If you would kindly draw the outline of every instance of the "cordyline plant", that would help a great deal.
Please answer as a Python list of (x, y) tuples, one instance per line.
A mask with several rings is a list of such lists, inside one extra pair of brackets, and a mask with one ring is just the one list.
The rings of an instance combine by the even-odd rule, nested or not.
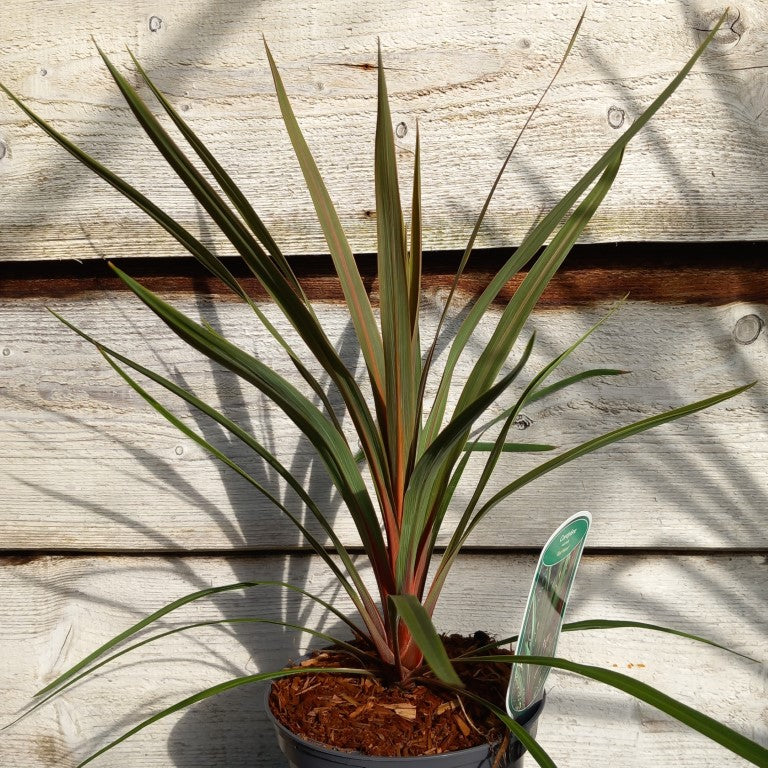
[[(431, 343), (424, 348), (419, 324), (422, 263), (422, 226), (418, 134), (416, 141), (410, 231), (406, 226), (398, 185), (395, 148), (381, 56), (378, 63), (378, 115), (375, 142), (375, 181), (380, 309), (376, 319), (339, 218), (296, 120), (274, 61), (266, 49), (282, 116), (322, 227), (364, 360), (367, 392), (340, 358), (289, 263), (239, 188), (134, 59), (137, 72), (219, 188), (211, 184), (164, 128), (129, 81), (101, 54), (112, 77), (146, 134), (228, 240), (328, 376), (343, 401), (361, 449), (353, 448), (320, 382), (223, 263), (200, 240), (131, 185), (76, 146), (4, 89), (27, 115), (66, 150), (150, 216), (205, 267), (246, 303), (281, 346), (310, 390), (308, 394), (207, 325), (192, 320), (113, 266), (114, 271), (146, 306), (186, 343), (268, 396), (311, 442), (355, 525), (376, 583), (372, 594), (323, 510), (275, 455), (238, 424), (179, 385), (99, 342), (60, 317), (61, 321), (93, 345), (136, 392), (182, 432), (236, 472), (285, 514), (331, 571), (356, 608), (362, 626), (330, 604), (300, 588), (280, 582), (246, 582), (205, 589), (171, 603), (106, 643), (37, 694), (32, 710), (108, 662), (148, 642), (195, 627), (238, 622), (265, 622), (293, 628), (346, 648), (361, 666), (311, 672), (366, 674), (365, 656), (376, 656), (398, 681), (425, 675), (437, 683), (459, 689), (462, 684), (430, 619), (447, 577), (465, 542), (489, 511), (519, 489), (560, 466), (604, 446), (713, 405), (746, 390), (745, 386), (642, 420), (587, 441), (543, 462), (490, 495), (485, 490), (502, 453), (553, 448), (509, 442), (509, 430), (523, 406), (588, 378), (621, 373), (605, 369), (589, 370), (551, 382), (554, 371), (597, 326), (534, 375), (502, 415), (478, 427), (478, 421), (516, 382), (531, 353), (535, 339), (526, 344), (509, 371), (505, 368), (534, 305), (607, 194), (618, 172), (624, 148), (681, 83), (716, 32), (717, 26), (670, 84), (534, 228), (474, 302), (452, 338), (432, 403), (425, 396), (446, 314), (510, 152), (477, 219)], [(127, 641), (180, 606), (222, 592), (270, 585), (294, 590), (338, 617), (365, 646), (361, 648), (311, 629), (262, 618), (243, 617), (188, 625)], [(315, 518), (331, 545), (324, 544), (268, 489), (157, 401), (130, 373), (129, 369), (159, 385), (223, 427), (271, 467)], [(758, 765), (768, 765), (768, 750), (715, 720), (626, 675), (562, 659), (517, 656), (514, 661), (565, 669), (619, 688), (669, 714)], [(455, 369), (476, 327), (507, 282), (531, 261), (532, 265), (499, 318), (492, 335), (474, 362), (453, 409), (449, 405)], [(482, 471), (431, 577), (429, 568), (447, 512), (471, 455), (487, 454)], [(245, 676), (209, 688), (150, 717), (84, 761), (82, 766), (142, 728), (191, 704), (237, 686), (303, 673), (307, 669), (290, 669)], [(542, 766), (555, 764), (519, 724), (494, 708), (497, 714)], [(671, 629), (622, 621), (592, 621), (566, 625), (566, 630), (640, 626), (709, 642)], [(512, 661), (510, 655), (462, 658), (464, 662)], [(493, 439), (480, 440), (493, 424), (498, 428)], [(507, 637), (489, 649), (515, 640)]]

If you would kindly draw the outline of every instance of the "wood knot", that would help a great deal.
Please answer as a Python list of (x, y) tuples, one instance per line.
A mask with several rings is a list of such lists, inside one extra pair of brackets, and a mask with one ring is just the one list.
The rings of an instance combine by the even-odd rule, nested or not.
[(343, 62), (336, 65), (336, 66), (340, 66), (368, 71), (377, 70), (378, 68), (376, 64), (368, 63), (370, 62), (356, 63)]
[(3, 566), (23, 566), (34, 562), (42, 558), (44, 556), (37, 554), (11, 554), (1, 558), (0, 561)]
[(607, 120), (611, 128), (618, 129), (624, 124), (626, 114), (624, 110), (616, 106), (611, 106), (607, 112)]
[(762, 331), (764, 324), (762, 318), (755, 314), (748, 314), (738, 319), (734, 328), (733, 335), (736, 342), (743, 345), (749, 345), (756, 341)]
[(529, 428), (533, 424), (533, 420), (529, 417), (524, 414), (520, 413), (513, 421), (514, 426), (519, 430), (525, 430)]
[[(726, 17), (708, 48), (721, 52), (727, 52), (736, 47), (740, 41), (746, 29), (746, 25), (741, 10), (735, 7), (729, 7)], [(712, 31), (722, 15), (723, 10), (711, 10), (700, 15), (694, 27), (698, 34), (701, 42)]]

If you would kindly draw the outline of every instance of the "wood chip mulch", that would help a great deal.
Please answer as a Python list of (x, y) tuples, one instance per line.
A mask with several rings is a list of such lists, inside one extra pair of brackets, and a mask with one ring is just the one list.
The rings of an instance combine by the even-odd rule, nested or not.
[[(422, 682), (386, 683), (380, 678), (307, 673), (273, 681), (269, 702), (274, 715), (290, 730), (302, 737), (339, 750), (360, 752), (368, 755), (405, 757), (437, 754), (500, 741), (506, 732), (505, 727), (481, 705), (461, 698), (455, 693)], [(467, 688), (504, 709), (504, 697), (510, 673), (509, 664), (457, 665), (457, 670)], [(358, 665), (350, 654), (339, 650), (331, 649), (317, 652), (297, 666), (348, 667)], [(451, 658), (490, 642), (483, 632), (469, 638), (455, 635), (444, 638)], [(496, 652), (509, 653), (506, 649)]]

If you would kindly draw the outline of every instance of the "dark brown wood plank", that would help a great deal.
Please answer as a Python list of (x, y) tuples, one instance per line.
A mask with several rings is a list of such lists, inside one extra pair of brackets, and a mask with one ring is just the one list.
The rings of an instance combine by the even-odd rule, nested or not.
[[(541, 299), (540, 307), (577, 306), (615, 299), (628, 293), (633, 300), (669, 303), (720, 305), (735, 301), (762, 302), (768, 300), (768, 243), (705, 243), (699, 244), (643, 243), (576, 247)], [(0, 298), (71, 298), (90, 293), (127, 290), (104, 261), (0, 262)], [(235, 300), (224, 286), (190, 258), (120, 260), (119, 265), (154, 291), (169, 294), (195, 293)], [(329, 258), (324, 256), (293, 257), (291, 261), (310, 299), (333, 303), (344, 301)], [(475, 253), (459, 285), (463, 294), (478, 294), (512, 252), (505, 250), (486, 250)], [(461, 256), (454, 251), (426, 255), (424, 290), (431, 291), (449, 288)], [(228, 266), (255, 298), (266, 298), (262, 288), (237, 259), (224, 259)], [(376, 301), (375, 255), (359, 256), (359, 268), (372, 299)], [(509, 282), (497, 302), (506, 302), (524, 277), (524, 272)]]

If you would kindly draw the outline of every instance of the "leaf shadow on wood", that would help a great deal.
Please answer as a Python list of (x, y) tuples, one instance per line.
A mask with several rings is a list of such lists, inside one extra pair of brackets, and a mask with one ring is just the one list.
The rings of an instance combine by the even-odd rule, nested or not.
[[(210, 684), (279, 666), (300, 654), (305, 644), (300, 636), (273, 625), (252, 623), (234, 629), (232, 625), (202, 627), (179, 633), (138, 649), (98, 670), (96, 674), (74, 684), (58, 701), (76, 722), (91, 720), (94, 724), (85, 742), (82, 732), (60, 735), (60, 749), (65, 749), (67, 760), (82, 759), (146, 717)], [(33, 688), (49, 681), (91, 649), (90, 645), (108, 639), (104, 627), (92, 623), (93, 615), (108, 616), (127, 626), (193, 585), (210, 587), (212, 575), (222, 576), (219, 558), (167, 556), (163, 558), (133, 555), (128, 557), (77, 558), (41, 557), (13, 566), (8, 572), (13, 595), (39, 605), (40, 596), (58, 608), (50, 615), (56, 625), (41, 630), (49, 645), (39, 670), (40, 679), (26, 681), (21, 701), (26, 704)], [(170, 720), (153, 726), (138, 737), (158, 756), (157, 739), (167, 737), (169, 753), (179, 752), (179, 765), (250, 765), (260, 756), (269, 761), (277, 747), (267, 733), (263, 710), (264, 688), (258, 684), (196, 706), (175, 726)], [(164, 618), (150, 633), (144, 632), (137, 639), (192, 623), (238, 616), (260, 616), (280, 620), (287, 611), (301, 611), (301, 600), (286, 601), (276, 588), (267, 586), (231, 594), (218, 600), (191, 604)], [(245, 569), (253, 579), (273, 579), (276, 568), (287, 567), (282, 557), (264, 556), (228, 560), (234, 574)], [(49, 703), (32, 716), (22, 727), (47, 728), (58, 715), (58, 704)], [(317, 621), (328, 634), (339, 634), (341, 628), (327, 621)], [(298, 571), (304, 571), (309, 558), (299, 554), (288, 559), (299, 560)], [(105, 584), (120, 585), (114, 592), (105, 591)], [(185, 726), (198, 726), (186, 733)]]
[[(115, 480), (128, 485), (135, 484), (148, 485), (159, 493), (167, 494), (172, 489), (179, 502), (203, 512), (214, 525), (221, 529), (230, 542), (233, 549), (241, 549), (245, 544), (242, 533), (233, 526), (231, 518), (196, 486), (178, 472), (171, 463), (162, 459), (158, 454), (134, 441), (120, 439), (113, 430), (90, 423), (85, 419), (58, 411), (56, 417), (58, 422), (70, 424), (95, 439), (105, 439), (121, 447), (146, 474), (138, 474), (122, 466)], [(71, 507), (84, 509), (95, 516), (115, 524), (115, 535), (119, 536), (120, 527), (139, 534), (146, 539), (145, 549), (177, 552), (185, 550), (183, 543), (166, 534), (155, 526), (145, 524), (134, 514), (121, 512), (113, 506), (84, 499), (82, 495), (57, 487), (53, 482), (33, 481), (23, 477), (11, 476), (16, 482), (38, 494), (40, 498), (56, 501)], [(24, 398), (6, 393), (5, 398), (8, 402), (25, 403)], [(39, 453), (44, 456), (47, 447), (41, 441)], [(27, 439), (38, 440), (32, 432), (26, 434)], [(99, 459), (94, 459), (93, 464), (98, 467)], [(118, 539), (113, 545), (121, 546)]]
[[(169, 486), (181, 505), (194, 506), (211, 524), (221, 530), (238, 556), (230, 559), (233, 582), (254, 580), (254, 562), (241, 557), (247, 552), (255, 553), (264, 546), (254, 539), (253, 515), (258, 515), (262, 525), (274, 530), (280, 515), (270, 515), (267, 503), (255, 502), (251, 486), (244, 487), (227, 467), (221, 467), (223, 486), (230, 494), (226, 512), (148, 446), (120, 438), (110, 430), (106, 438), (119, 444), (144, 472), (140, 476), (124, 468), (113, 480), (117, 484), (148, 483), (147, 473), (159, 492), (167, 493)], [(241, 748), (244, 735), (253, 732), (252, 715), (263, 705), (259, 686), (254, 694), (251, 690), (229, 694), (226, 701), (250, 701), (248, 710), (235, 718), (246, 730), (232, 729), (230, 716), (226, 725), (210, 716), (222, 709), (218, 702), (205, 702), (186, 712), (172, 734), (169, 747), (176, 765), (200, 765), (200, 755), (229, 755), (226, 764), (235, 767), (237, 754), (248, 764), (254, 754)], [(68, 493), (50, 484), (14, 478), (22, 486), (27, 487), (51, 506), (66, 505), (103, 519), (118, 532), (121, 527), (139, 534), (150, 543), (145, 549), (168, 553), (174, 575), (182, 578), (184, 586), (179, 594), (212, 586), (181, 558), (172, 554), (184, 552), (184, 544), (157, 527), (144, 523), (138, 514), (120, 512), (120, 508), (83, 500), (76, 492)], [(306, 646), (307, 639), (288, 629), (273, 628), (267, 646), (280, 648), (283, 654), (276, 662), (274, 652), (264, 655), (262, 641), (246, 626), (234, 625), (229, 632), (248, 653), (250, 672), (279, 668)], [(346, 629), (325, 617), (313, 616), (312, 604), (284, 594), (281, 600), (271, 600), (269, 616), (292, 624), (307, 625), (335, 636), (346, 637)], [(305, 487), (333, 522), (338, 506), (324, 470), (315, 463), (294, 456), (295, 468)], [(233, 440), (216, 426), (199, 416), (197, 429), (211, 444), (244, 465), (268, 488), (276, 478), (262, 467), (250, 468), (248, 451), (233, 446)], [(225, 413), (248, 429), (250, 413), (243, 392), (227, 373), (217, 369), (211, 374)], [(278, 563), (266, 553), (260, 557), (271, 560), (269, 579), (281, 579), (300, 587), (311, 588), (308, 582), (311, 559), (305, 556), (284, 558)], [(265, 615), (252, 600), (238, 602), (224, 596), (209, 599), (210, 609), (225, 619), (245, 615)], [(101, 437), (106, 431), (82, 418), (61, 412), (56, 417), (77, 427), (79, 431)], [(100, 735), (101, 743), (118, 736), (127, 723), (134, 724), (138, 718), (127, 715), (106, 726)], [(206, 666), (227, 664), (226, 657), (207, 652), (206, 640), (201, 638), (191, 659), (208, 659)], [(277, 450), (285, 435), (273, 433), (268, 419), (256, 431), (270, 449)], [(119, 599), (112, 601), (93, 595), (87, 600), (101, 610), (123, 605)], [(264, 738), (263, 728), (253, 737), (267, 756), (273, 752), (273, 740)], [(340, 590), (339, 585), (325, 585), (321, 591), (324, 599), (337, 603)], [(215, 328), (218, 324), (214, 310), (201, 305), (205, 318)], [(170, 371), (166, 374), (182, 387), (186, 384), (183, 373)], [(347, 325), (340, 348), (352, 343), (354, 333)], [(243, 668), (228, 663), (228, 678), (244, 674)], [(294, 507), (290, 491), (283, 489), (287, 507)], [(286, 546), (287, 551), (304, 545), (297, 532), (294, 546)], [(289, 524), (282, 533), (284, 542), (294, 529)], [(161, 665), (165, 660), (161, 652), (150, 660)], [(54, 581), (52, 591), (71, 597), (66, 589), (59, 590)], [(148, 410), (148, 422), (162, 418)], [(128, 667), (121, 661), (116, 663), (121, 671)], [(9, 401), (21, 401), (18, 396), (8, 395)], [(135, 711), (136, 716), (148, 710), (144, 707)], [(302, 520), (311, 528), (313, 520)], [(293, 509), (301, 519), (303, 512)]]
[[(214, 4), (202, 2), (197, 13), (178, 26), (163, 24), (163, 20), (153, 16), (144, 23), (136, 22), (143, 35), (133, 45), (150, 47), (149, 40), (162, 29), (164, 58), (171, 61), (183, 60), (183, 55), (193, 39), (196, 61), (202, 61), (226, 40), (236, 38), (244, 21), (265, 4), (265, 0), (230, 0), (227, 13), (213, 12)], [(20, 216), (21, 242), (27, 237), (34, 238), (34, 233), (50, 221), (56, 208), (67, 204), (66, 199), (59, 198), (54, 206), (40, 205), (35, 193), (36, 184), (30, 184), (3, 200), (6, 211), (12, 210)], [(100, 180), (96, 181), (92, 173), (68, 156), (54, 142), (50, 142), (50, 153), (43, 176), (66, 174), (66, 198), (79, 198), (92, 182), (100, 185), (100, 194), (120, 196)], [(98, 103), (109, 111), (117, 111), (129, 115), (129, 109), (98, 55), (96, 46), (92, 45), (92, 59), (102, 67), (104, 88), (98, 97)], [(192, 67), (182, 66), (174, 67), (171, 86), (174, 92), (188, 92), (193, 89), (195, 76)], [(102, 152), (105, 135), (98, 139), (83, 141), (80, 145), (88, 153), (108, 164), (111, 159)], [(148, 152), (160, 158), (137, 122), (129, 121), (131, 134), (144, 138)], [(19, 114), (14, 105), (3, 96), (2, 107), (5, 113)], [(92, 239), (81, 222), (82, 239), (87, 245)], [(131, 165), (118, 168), (130, 178)], [(98, 38), (99, 31), (88, 28), (86, 32)], [(134, 159), (134, 167), (140, 166), (144, 156)], [(46, 120), (45, 110), (34, 108)], [(158, 24), (153, 29), (151, 19), (157, 19)], [(140, 79), (136, 76), (131, 79), (136, 84)], [(117, 150), (113, 160), (120, 160)], [(108, 146), (111, 137), (106, 135)]]
[[(598, 506), (605, 495), (615, 504), (621, 503), (621, 490), (611, 484), (611, 466), (626, 468), (635, 488), (647, 487), (649, 506), (647, 519), (637, 519), (637, 526), (651, 526), (658, 533), (645, 541), (664, 551), (711, 546), (707, 540), (716, 540), (718, 549), (743, 548), (750, 539), (761, 545), (764, 528), (763, 510), (768, 502), (768, 486), (761, 475), (754, 472), (753, 457), (729, 456), (722, 440), (728, 433), (714, 428), (729, 418), (733, 425), (728, 444), (737, 443), (740, 432), (764, 429), (768, 415), (764, 402), (765, 372), (755, 368), (750, 353), (732, 339), (728, 311), (718, 311), (715, 322), (703, 327), (696, 309), (659, 304), (635, 304), (631, 311), (631, 323), (645, 323), (642, 329), (634, 328), (621, 318), (631, 310), (621, 310), (577, 354), (576, 368), (607, 365), (633, 372), (612, 381), (581, 385), (577, 389), (530, 406), (526, 411), (535, 423), (559, 418), (571, 423), (574, 415), (593, 425), (593, 435), (640, 417), (652, 409), (658, 412), (749, 381), (763, 381), (758, 387), (712, 410), (674, 422), (582, 458), (571, 467), (558, 470), (547, 481), (559, 486), (558, 473), (565, 472), (576, 485), (581, 467), (605, 467), (605, 471), (591, 471), (588, 476), (596, 485), (581, 489), (583, 503)], [(635, 345), (635, 339), (652, 340), (656, 324), (658, 336), (680, 335), (686, 347), (708, 350), (711, 372), (686, 370), (680, 362), (678, 349), (658, 346), (649, 349)], [(554, 358), (566, 346), (547, 325), (557, 326), (557, 310), (548, 310), (533, 319), (545, 358)], [(666, 530), (666, 509), (697, 510), (686, 539), (676, 541), (674, 529)], [(584, 332), (602, 313), (594, 308), (581, 308)], [(677, 526), (675, 514), (670, 516), (669, 523)], [(680, 376), (696, 376), (694, 383)], [(669, 334), (669, 326), (674, 323), (675, 333)], [(716, 374), (726, 372), (725, 381)], [(692, 444), (700, 450), (685, 449)]]

